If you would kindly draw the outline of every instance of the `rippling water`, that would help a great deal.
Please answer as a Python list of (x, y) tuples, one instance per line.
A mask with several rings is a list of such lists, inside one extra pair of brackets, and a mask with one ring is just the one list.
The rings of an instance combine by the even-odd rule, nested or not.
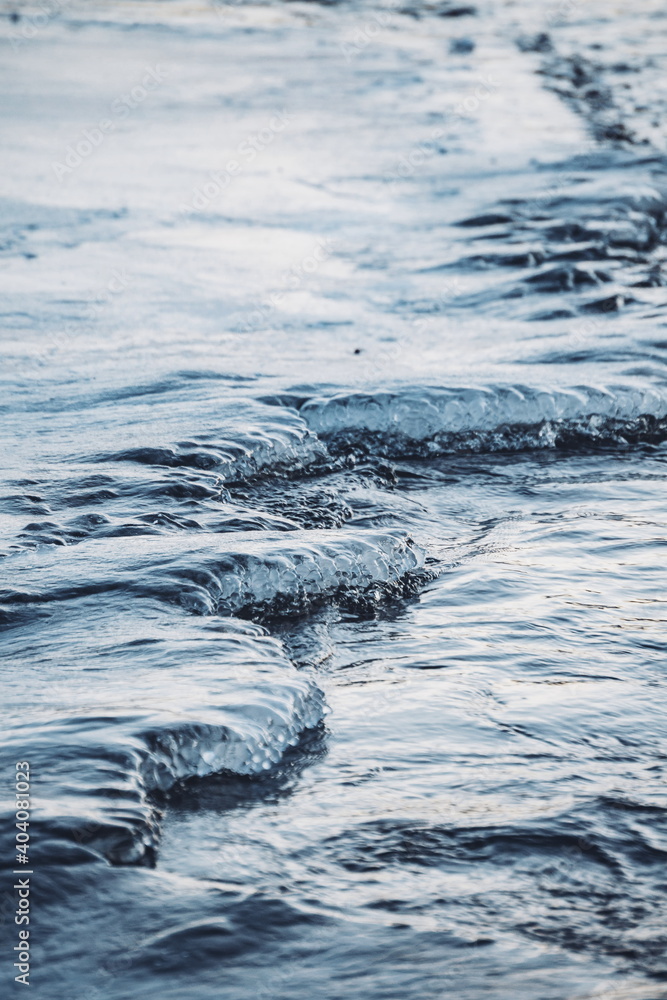
[[(532, 7), (520, 0), (398, 5), (156, 2), (69, 4), (2, 4), (5, 192), (0, 204), (3, 322), (0, 635), (7, 720), (1, 740), (7, 775), (28, 759), (33, 777), (31, 983), (44, 1000), (155, 998), (566, 1000), (656, 1000), (667, 997), (665, 916), (665, 480), (667, 476), (665, 10), (651, 0), (625, 14), (595, 0)], [(13, 946), (14, 818), (5, 814), (3, 928)]]

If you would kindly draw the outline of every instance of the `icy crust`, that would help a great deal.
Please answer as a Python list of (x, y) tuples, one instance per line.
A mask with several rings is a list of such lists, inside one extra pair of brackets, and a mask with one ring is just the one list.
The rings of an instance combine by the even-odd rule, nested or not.
[[(303, 731), (317, 727), (326, 713), (323, 694), (306, 672), (296, 670), (278, 640), (260, 636), (222, 636), (202, 648), (198, 639), (187, 643), (176, 661), (173, 647), (150, 637), (132, 651), (132, 678), (117, 663), (109, 665), (111, 679), (96, 677), (84, 705), (68, 713), (63, 705), (52, 709), (51, 718), (35, 730), (31, 755), (43, 772), (49, 774), (49, 799), (44, 795), (37, 818), (43, 839), (64, 839), (100, 853), (113, 864), (144, 864), (153, 862), (159, 844), (162, 795), (180, 782), (225, 771), (241, 775), (259, 774), (279, 763), (287, 747), (296, 745)], [(162, 676), (156, 676), (155, 663), (164, 656), (166, 666)]]
[(404, 531), (386, 530), (364, 532), (313, 530), (290, 533), (288, 542), (284, 533), (252, 532), (228, 537), (200, 532), (195, 536), (140, 536), (93, 540), (68, 552), (67, 562), (44, 550), (40, 566), (25, 565), (20, 559), (5, 567), (5, 589), (0, 594), (0, 604), (10, 605), (75, 599), (80, 596), (115, 591), (148, 599), (160, 599), (176, 603), (197, 614), (236, 614), (253, 610), (259, 613), (281, 613), (302, 609), (319, 600), (342, 594), (359, 594), (371, 587), (393, 584), (424, 566), (425, 553)]
[(640, 440), (660, 440), (667, 436), (667, 395), (654, 388), (627, 386), (598, 387), (584, 386), (562, 389), (542, 389), (519, 385), (457, 388), (410, 388), (372, 393), (352, 393), (309, 399), (299, 411), (312, 430), (324, 439), (332, 451), (352, 447), (367, 448), (384, 455), (433, 454), (460, 451), (520, 450), (526, 448), (547, 448), (575, 445), (579, 442), (623, 444)]

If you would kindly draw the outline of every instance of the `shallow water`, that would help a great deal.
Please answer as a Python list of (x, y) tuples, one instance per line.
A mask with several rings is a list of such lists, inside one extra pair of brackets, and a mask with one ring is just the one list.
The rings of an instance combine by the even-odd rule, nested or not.
[[(7, 769), (31, 761), (32, 984), (42, 998), (442, 998), (654, 1000), (667, 997), (664, 918), (666, 831), (664, 690), (667, 425), (665, 245), (667, 176), (660, 130), (666, 22), (659, 5), (646, 1), (631, 17), (594, 1), (537, 10), (522, 2), (391, 6), (307, 4), (230, 5), (165, 2), (64, 4), (42, 22), (32, 8), (2, 5), (5, 193), (1, 203), (4, 352), (0, 615), (7, 722), (1, 744)], [(12, 817), (3, 825), (3, 928), (13, 948)]]

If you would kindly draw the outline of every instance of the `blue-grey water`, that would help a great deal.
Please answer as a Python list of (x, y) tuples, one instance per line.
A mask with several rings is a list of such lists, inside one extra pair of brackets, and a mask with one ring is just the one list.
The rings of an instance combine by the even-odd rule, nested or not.
[(215, 3), (193, 0), (2, 2), (0, 27), (3, 159), (0, 235), (3, 333), (0, 604), (3, 698), (2, 968), (7, 997), (25, 988), (14, 980), (14, 763), (30, 762), (31, 987), (40, 1000), (664, 1000), (667, 996), (666, 658), (667, 284), (667, 11), (655, 0), (615, 7), (599, 0), (366, 3)]

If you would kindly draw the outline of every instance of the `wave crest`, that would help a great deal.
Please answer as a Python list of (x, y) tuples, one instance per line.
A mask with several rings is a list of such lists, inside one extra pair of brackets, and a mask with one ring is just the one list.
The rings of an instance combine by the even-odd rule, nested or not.
[(351, 393), (311, 398), (301, 407), (301, 414), (313, 431), (323, 438), (333, 452), (357, 447), (387, 456), (422, 455), (466, 451), (520, 450), (530, 448), (572, 447), (580, 443), (621, 445), (643, 440), (652, 441), (667, 438), (667, 395), (652, 387), (620, 386), (604, 387), (584, 386), (562, 389), (544, 389), (517, 385), (455, 388), (410, 388), (372, 393)]

